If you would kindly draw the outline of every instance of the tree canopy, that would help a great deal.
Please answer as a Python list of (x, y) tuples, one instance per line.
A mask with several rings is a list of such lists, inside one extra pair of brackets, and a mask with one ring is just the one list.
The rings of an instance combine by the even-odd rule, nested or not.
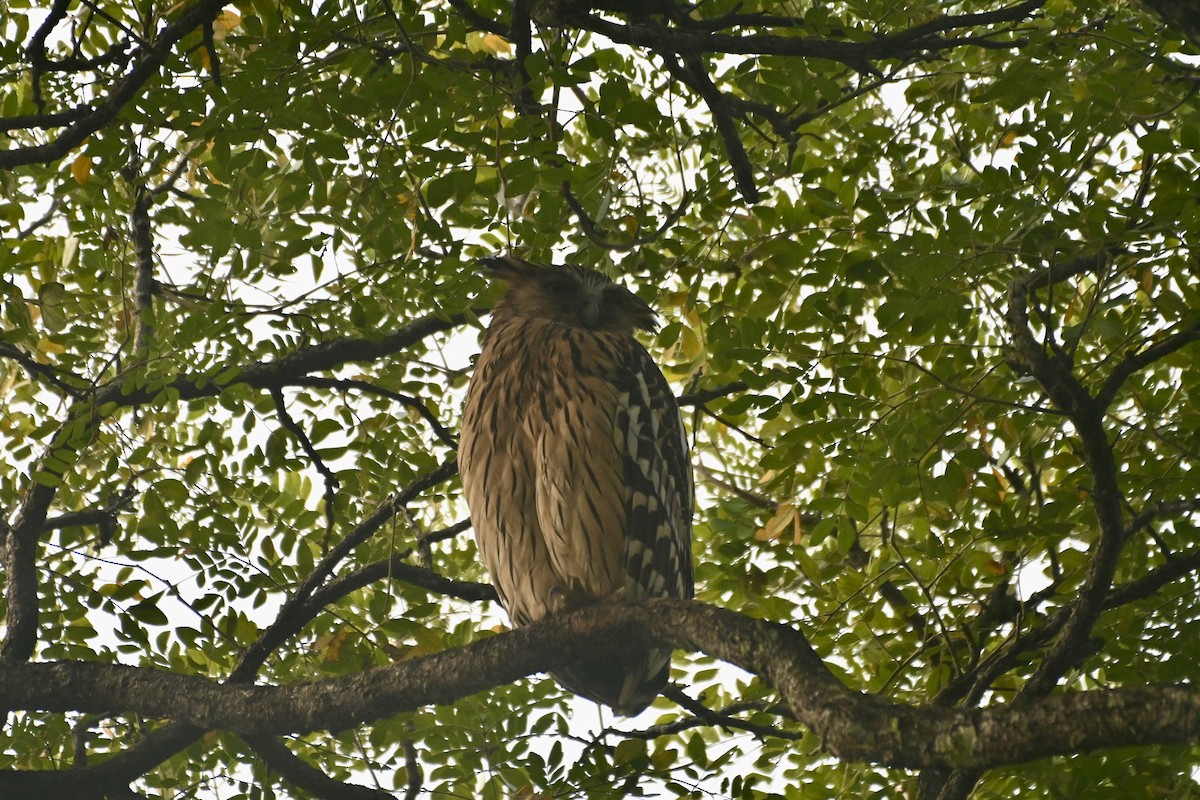
[[(332, 0), (8, 1), (0, 18), (0, 292), (0, 551), (4, 591), (0, 674), (2, 797), (488, 798), (1200, 797), (1200, 600), (1200, 7), (1192, 0), (966, 0), (959, 2), (683, 0)], [(598, 606), (509, 632), (474, 547), (455, 469), (456, 430), (476, 336), (495, 297), (474, 259), (501, 251), (601, 269), (654, 305), (665, 324), (645, 342), (677, 389), (694, 449), (697, 601)], [(583, 656), (664, 641), (678, 649), (670, 689), (637, 719), (602, 716), (539, 673)]]

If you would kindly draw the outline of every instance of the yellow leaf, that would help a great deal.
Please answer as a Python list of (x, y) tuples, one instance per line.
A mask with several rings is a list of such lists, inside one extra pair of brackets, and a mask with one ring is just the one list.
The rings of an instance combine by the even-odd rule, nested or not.
[(512, 45), (505, 38), (493, 33), (488, 33), (482, 37), (481, 44), (482, 49), (495, 55), (503, 53), (507, 54), (512, 52)]
[(213, 20), (213, 33), (215, 41), (222, 41), (228, 32), (235, 29), (240, 26), (242, 19), (240, 15), (235, 12), (228, 10), (224, 10)]
[(795, 506), (791, 503), (782, 503), (778, 507), (774, 516), (755, 533), (755, 538), (760, 541), (771, 541), (779, 538), (788, 526), (798, 525), (798, 516)]
[(342, 648), (347, 638), (349, 632), (348, 628), (343, 627), (336, 632), (320, 636), (315, 643), (315, 649), (323, 654), (323, 662), (327, 663), (336, 662), (340, 657)]
[(658, 307), (662, 308), (667, 306), (676, 307), (681, 307), (685, 305), (689, 297), (689, 291), (672, 291), (668, 292), (660, 293), (659, 298)]
[(71, 166), (71, 173), (76, 182), (80, 185), (84, 185), (89, 181), (93, 162), (92, 157), (86, 154), (81, 154), (74, 159)]
[(703, 344), (699, 335), (692, 329), (685, 326), (681, 330), (680, 353), (686, 361), (690, 361), (694, 360), (703, 353)]
[(38, 351), (44, 354), (51, 354), (56, 355), (65, 352), (66, 347), (48, 338), (43, 338), (38, 341), (37, 347)]
[(1140, 287), (1146, 295), (1151, 295), (1154, 285), (1154, 275), (1152, 270), (1148, 266), (1142, 270), (1140, 278)]
[(512, 51), (512, 45), (502, 37), (496, 34), (476, 31), (467, 34), (466, 43), (468, 50), (473, 53), (483, 52), (492, 55), (507, 54)]
[(1005, 499), (1008, 493), (1009, 482), (1004, 474), (999, 469), (992, 467), (991, 472), (996, 479), (999, 485), (998, 494), (1001, 501)]

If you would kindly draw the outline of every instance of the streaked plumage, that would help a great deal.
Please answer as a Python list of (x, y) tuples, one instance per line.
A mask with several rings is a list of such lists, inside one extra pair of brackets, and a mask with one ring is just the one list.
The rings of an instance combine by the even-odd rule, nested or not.
[[(467, 395), (458, 463), (479, 547), (502, 602), (516, 626), (589, 604), (663, 596), (689, 598), (694, 594), (691, 554), (692, 477), (685, 436), (677, 404), (658, 367), (632, 334), (636, 328), (654, 330), (654, 313), (642, 300), (597, 272), (577, 266), (549, 267), (510, 258), (487, 259), (483, 265), (510, 288), (496, 307)], [(566, 689), (634, 714), (650, 703), (668, 679), (669, 648), (577, 664), (553, 675)]]

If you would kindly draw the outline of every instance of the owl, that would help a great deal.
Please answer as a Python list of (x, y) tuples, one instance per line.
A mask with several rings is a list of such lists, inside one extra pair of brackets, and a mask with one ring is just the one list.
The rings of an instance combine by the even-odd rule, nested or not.
[[(481, 261), (491, 276), (507, 284), (507, 293), (495, 306), (466, 399), (459, 450), (459, 468), (479, 549), (504, 608), (516, 627), (591, 604), (635, 601), (655, 597), (692, 598), (694, 590), (691, 544), (693, 485), (687, 442), (677, 402), (660, 370), (633, 334), (656, 329), (655, 313), (643, 300), (598, 272), (579, 266), (544, 266), (509, 256)], [(564, 688), (628, 714), (640, 712), (657, 696), (667, 681), (671, 650), (664, 647), (579, 661), (551, 674)]]

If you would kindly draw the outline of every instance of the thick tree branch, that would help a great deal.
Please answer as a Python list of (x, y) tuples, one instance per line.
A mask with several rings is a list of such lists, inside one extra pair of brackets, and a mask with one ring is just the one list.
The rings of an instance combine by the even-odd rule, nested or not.
[(1200, 743), (1200, 690), (1189, 686), (1161, 686), (1053, 694), (1034, 704), (1010, 704), (981, 709), (900, 706), (845, 688), (824, 666), (797, 630), (689, 601), (657, 600), (639, 606), (598, 605), (456, 649), (342, 678), (288, 686), (235, 685), (145, 668), (88, 663), (11, 664), (0, 666), (0, 705), (14, 710), (77, 711), (106, 714), (134, 711), (149, 717), (173, 717), (210, 729), (231, 730), (252, 736), (323, 730), (336, 731), (432, 704), (441, 704), (583, 658), (627, 648), (666, 644), (703, 652), (761, 676), (777, 690), (795, 718), (821, 736), (830, 752), (842, 759), (906, 768), (940, 767), (971, 770), (1120, 746)]
[(612, 41), (648, 49), (655, 52), (682, 55), (722, 54), (739, 55), (772, 55), (819, 58), (840, 62), (858, 69), (871, 60), (908, 59), (918, 55), (938, 52), (966, 44), (978, 44), (979, 37), (969, 37), (965, 40), (945, 39), (934, 34), (987, 25), (1014, 23), (1028, 19), (1045, 4), (1045, 0), (1031, 0), (991, 12), (944, 16), (911, 29), (862, 41), (837, 40), (811, 37), (764, 34), (743, 35), (674, 27), (644, 21), (644, 16), (635, 22), (622, 23), (579, 11), (578, 5), (559, 0), (542, 4), (534, 18), (551, 27), (571, 26), (602, 34)]
[(662, 61), (674, 78), (693, 90), (707, 105), (726, 152), (726, 157), (734, 174), (734, 182), (739, 192), (747, 202), (753, 203), (759, 199), (759, 192), (754, 180), (754, 170), (739, 133), (735, 119), (737, 115), (728, 99), (716, 88), (698, 54), (677, 58), (674, 54), (665, 53)]

